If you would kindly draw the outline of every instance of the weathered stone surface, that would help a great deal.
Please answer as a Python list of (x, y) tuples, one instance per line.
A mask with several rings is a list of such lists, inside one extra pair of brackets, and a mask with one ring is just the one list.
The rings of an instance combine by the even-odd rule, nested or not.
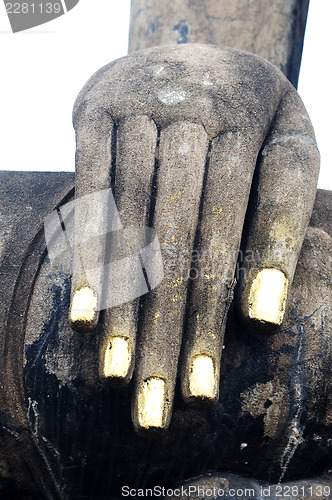
[[(156, 151), (158, 139), (158, 131), (153, 119), (143, 116), (130, 116), (127, 120), (123, 120), (117, 129), (115, 150), (112, 155), (118, 159), (113, 162), (116, 172), (113, 179), (113, 188), (120, 219), (124, 228), (131, 226), (146, 227), (151, 223), (150, 209), (151, 201), (151, 193), (153, 193), (155, 181), (155, 173)], [(104, 361), (103, 357), (109, 346), (111, 339), (125, 333), (129, 345), (131, 364), (126, 380), (131, 379), (135, 365), (136, 336), (139, 306), (139, 299), (134, 300), (106, 310), (103, 319), (103, 339), (100, 351), (100, 367), (101, 375), (104, 376), (102, 368)], [(135, 176), (132, 172), (128, 165), (135, 165)]]
[[(60, 269), (53, 269), (45, 253), (45, 246), (41, 225), (46, 215), (69, 196), (74, 176), (63, 174), (4, 174), (2, 178), (3, 199), (2, 220), (7, 233), (1, 244), (1, 265), (4, 287), (1, 322), (3, 332), (0, 356), (1, 376), (1, 412), (3, 435), (1, 470), (4, 492), (25, 488), (37, 495), (53, 498), (95, 498), (112, 495), (118, 496), (122, 485), (170, 485), (208, 471), (229, 471), (268, 482), (320, 475), (330, 463), (332, 442), (326, 439), (331, 430), (330, 372), (331, 368), (331, 290), (331, 238), (324, 229), (329, 229), (319, 212), (328, 213), (332, 204), (328, 194), (318, 195), (314, 218), (320, 227), (308, 230), (293, 287), (286, 322), (278, 335), (262, 338), (242, 326), (234, 302), (228, 315), (221, 369), (219, 402), (214, 409), (201, 410), (187, 408), (176, 389), (173, 415), (169, 432), (158, 441), (145, 440), (134, 433), (130, 416), (130, 402), (133, 383), (121, 392), (102, 385), (98, 375), (98, 346), (102, 333), (99, 327), (93, 335), (74, 333), (67, 321), (71, 285), (69, 276)], [(215, 172), (222, 153), (218, 147), (219, 133), (231, 145), (229, 153), (234, 153), (232, 131), (245, 128), (240, 149), (240, 161), (228, 164), (230, 168), (246, 164), (244, 155), (254, 143), (254, 151), (248, 154), (247, 187), (242, 186), (237, 196), (248, 195), (256, 159), (282, 97), (296, 92), (279, 72), (263, 60), (235, 51), (225, 51), (215, 48), (197, 48), (196, 57), (189, 57), (190, 48), (175, 48), (163, 59), (169, 76), (159, 76), (161, 51), (151, 50), (129, 57), (130, 71), (127, 60), (121, 60), (100, 71), (81, 92), (75, 111), (75, 123), (87, 155), (83, 160), (88, 167), (88, 157), (96, 162), (95, 169), (105, 167), (105, 151), (111, 168), (122, 165), (115, 154), (124, 144), (104, 141), (100, 155), (93, 154), (106, 120), (108, 132), (123, 126), (128, 117), (145, 114), (144, 122), (149, 128), (153, 120), (161, 131), (158, 157), (164, 165), (163, 202), (170, 214), (183, 210), (181, 203), (188, 195), (180, 193), (173, 201), (174, 179), (166, 175), (168, 165), (181, 166), (181, 157), (191, 151), (182, 144), (168, 149), (171, 139), (161, 145), (174, 121), (182, 140), (188, 127), (197, 133), (197, 151), (209, 151), (211, 172)], [(132, 199), (121, 195), (124, 188), (113, 179), (123, 214), (131, 214)], [(142, 129), (138, 126), (127, 153), (135, 162), (134, 143), (143, 152)], [(212, 179), (210, 190), (229, 206), (228, 194)], [(92, 174), (87, 167), (78, 188), (99, 189), (88, 181)], [(235, 219), (234, 249), (239, 243), (243, 221)], [(146, 208), (148, 196), (143, 190), (134, 211)], [(299, 121), (301, 134), (311, 135), (310, 122)], [(30, 185), (25, 179), (36, 182), (36, 188), (25, 191), (18, 205), (18, 192)], [(172, 350), (161, 361), (174, 372)], [(169, 85), (178, 80), (182, 77), (184, 95)], [(206, 57), (212, 53), (215, 60), (206, 76)], [(195, 181), (199, 178), (201, 153), (197, 158)], [(156, 178), (149, 173), (148, 185), (153, 191)], [(93, 181), (109, 180), (109, 170)], [(26, 217), (25, 206), (33, 206), (32, 216)], [(232, 209), (224, 211), (228, 222), (232, 220)], [(136, 87), (142, 66), (142, 86)], [(104, 121), (99, 121), (100, 109), (105, 109)], [(242, 86), (249, 90), (244, 94), (237, 92)], [(245, 71), (250, 57), (252, 71)], [(193, 87), (192, 72), (199, 84)], [(197, 304), (205, 302), (198, 293)], [(213, 81), (217, 90), (208, 91)], [(171, 336), (172, 320), (166, 334)], [(229, 155), (224, 151), (225, 167)], [(203, 145), (211, 140), (210, 149)], [(157, 212), (157, 199), (152, 207)]]
[[(130, 416), (130, 386), (121, 392), (102, 386), (98, 376), (98, 345), (101, 332), (98, 328), (94, 335), (78, 335), (67, 324), (71, 280), (62, 270), (52, 268), (46, 254), (41, 225), (46, 215), (71, 195), (73, 176), (69, 174), (29, 174), (1, 173), (1, 220), (3, 228), (0, 244), (0, 264), (2, 283), (0, 359), (1, 379), (0, 393), (2, 434), (0, 468), (0, 494), (2, 498), (119, 498), (122, 486), (140, 487), (157, 485), (169, 487), (198, 474), (206, 475), (188, 483), (209, 486), (228, 482), (228, 486), (252, 486), (259, 498), (261, 483), (321, 475), (331, 464), (331, 353), (331, 193), (318, 192), (311, 224), (305, 240), (292, 291), (286, 322), (278, 335), (261, 339), (240, 324), (234, 303), (229, 311), (220, 385), (221, 398), (215, 409), (192, 410), (184, 405), (177, 389), (170, 431), (158, 441), (145, 441), (133, 432)], [(152, 4), (133, 2), (132, 42), (151, 43), (163, 41), (160, 29), (168, 43), (180, 45), (189, 41), (225, 44), (255, 52), (275, 63), (296, 84), (308, 1), (275, 2), (262, 7), (257, 1), (250, 15), (242, 2), (208, 2), (191, 2), (192, 12), (178, 8), (168, 33), (163, 16), (152, 20)], [(136, 87), (127, 102), (115, 94), (115, 113), (97, 115), (94, 98), (103, 95), (103, 88), (98, 88), (89, 109), (91, 120), (81, 124), (80, 133), (87, 139), (78, 155), (87, 168), (77, 187), (85, 192), (103, 188), (109, 181), (109, 171), (100, 169), (107, 159), (121, 171), (121, 161), (110, 160), (113, 152), (123, 147), (122, 161), (142, 162), (146, 152), (138, 159), (134, 140), (120, 138), (117, 146), (113, 133), (125, 128), (124, 116), (137, 123), (142, 105), (141, 95)], [(170, 120), (185, 116), (198, 128), (203, 120), (210, 141), (220, 130), (220, 116), (224, 118), (225, 106), (211, 111), (204, 100), (201, 104), (194, 103), (187, 116), (181, 104)], [(283, 85), (271, 86), (272, 80), (267, 81), (266, 64), (262, 62), (254, 67), (259, 76), (255, 95), (258, 113), (272, 117)], [(136, 191), (134, 180), (127, 177), (123, 185), (114, 183), (118, 202), (122, 199), (124, 219), (145, 210), (151, 192)], [(180, 105), (184, 94), (168, 87), (168, 77), (159, 96), (164, 106)], [(160, 105), (141, 120), (165, 129), (170, 122)], [(257, 117), (241, 111), (240, 100), (234, 99), (235, 119), (254, 125)], [(331, 485), (331, 479), (327, 476), (319, 480), (296, 482), (298, 487)], [(132, 71), (142, 75), (142, 82), (149, 90), (153, 88), (138, 56), (138, 64)], [(115, 79), (119, 89), (130, 89), (131, 79), (121, 78), (121, 62)], [(98, 141), (101, 123), (108, 124), (108, 134), (104, 135), (97, 154), (91, 146)], [(207, 88), (212, 83), (209, 75), (197, 73)], [(251, 480), (229, 474), (221, 475), (224, 470), (255, 478)], [(115, 89), (112, 82), (104, 80), (105, 90)], [(137, 207), (132, 206), (130, 193), (137, 195)], [(141, 128), (132, 125), (130, 129), (139, 137)], [(187, 78), (188, 91), (196, 93)], [(220, 474), (206, 476), (212, 469)], [(140, 143), (139, 156), (145, 146)], [(271, 495), (278, 493), (274, 485)]]
[[(98, 145), (98, 138), (103, 134), (108, 137), (111, 122), (118, 124), (129, 116), (145, 114), (152, 118), (159, 129), (165, 128), (171, 123), (185, 120), (203, 125), (210, 139), (218, 135), (235, 129), (248, 127), (250, 134), (257, 133), (260, 138), (264, 138), (277, 107), (285, 94), (290, 92), (291, 96), (295, 95), (294, 89), (278, 69), (263, 59), (241, 51), (202, 45), (185, 45), (172, 47), (158, 47), (138, 52), (117, 60), (100, 69), (88, 81), (79, 94), (74, 107), (74, 125), (79, 139), (77, 164), (89, 165), (89, 159), (95, 162), (95, 174), (102, 168), (104, 157), (94, 161), (90, 154), (96, 147), (96, 154), (101, 155), (101, 149)], [(87, 186), (93, 171), (87, 168)]]
[(162, 2), (158, 0), (132, 0), (129, 52), (135, 51), (156, 46), (192, 43), (226, 46), (251, 52), (266, 59), (280, 68), (292, 83), (296, 87), (301, 58), (304, 33), (309, 0), (276, 0), (270, 3), (263, 0), (257, 0), (250, 2), (243, 0), (203, 0)]
[[(239, 249), (254, 170), (256, 175), (246, 228), (248, 234), (247, 249), (254, 257), (245, 261), (243, 279), (241, 283), (241, 312), (246, 319), (252, 274), (265, 266), (280, 269), (291, 283), (315, 196), (319, 159), (312, 126), (301, 101), (294, 88), (278, 69), (266, 61), (243, 51), (200, 45), (187, 45), (148, 49), (111, 63), (93, 76), (79, 94), (74, 109), (74, 123), (77, 135), (76, 183), (80, 196), (90, 193), (91, 188), (89, 180), (93, 171), (97, 179), (111, 179), (117, 184), (117, 163), (123, 164), (121, 156), (126, 146), (117, 140), (117, 148), (111, 151), (103, 146), (130, 116), (144, 116), (147, 124), (152, 120), (158, 130), (158, 141), (155, 145), (155, 184), (151, 187), (151, 171), (147, 169), (145, 179), (139, 174), (137, 189), (153, 190), (157, 200), (151, 205), (150, 218), (160, 239), (166, 274), (165, 280), (150, 296), (139, 317), (132, 311), (132, 323), (141, 321), (142, 336), (137, 353), (136, 380), (138, 394), (148, 377), (154, 377), (165, 381), (165, 427), (170, 420), (185, 314), (188, 321), (184, 333), (187, 337), (185, 366), (182, 387), (188, 401), (188, 376), (193, 358), (198, 354), (210, 355), (218, 377), (223, 338), (223, 321), (228, 294)], [(192, 286), (187, 303), (188, 277), (191, 255), (196, 249), (201, 256), (207, 255), (206, 262), (201, 258), (194, 267), (199, 276)], [(122, 211), (129, 214), (141, 209), (134, 196), (122, 202)], [(141, 128), (134, 139), (140, 158), (144, 155)], [(133, 417), (137, 428), (138, 396), (133, 402)], [(117, 323), (122, 335), (126, 335), (127, 319)], [(82, 217), (77, 222), (78, 230), (86, 232)], [(135, 164), (128, 167), (135, 180)], [(145, 214), (146, 201), (140, 201), (141, 205)], [(151, 135), (147, 125), (146, 138)], [(152, 165), (150, 155), (146, 165)]]
[[(102, 387), (99, 382), (97, 354), (98, 332), (93, 336), (79, 335), (71, 330), (67, 321), (70, 287), (67, 277), (52, 268), (45, 254), (42, 233), (36, 233), (35, 219), (41, 220), (63, 199), (65, 190), (71, 190), (72, 174), (62, 174), (61, 187), (53, 196), (48, 196), (52, 174), (30, 174), (33, 184), (46, 198), (40, 198), (41, 212), (34, 211), (35, 218), (26, 219), (26, 208), (36, 197), (34, 190), (15, 205), (16, 220), (11, 219), (10, 211), (6, 211), (6, 227), (15, 233), (23, 219), (29, 240), (35, 240), (15, 277), (15, 294), (4, 295), (2, 304), (12, 319), (8, 324), (5, 315), (1, 315), (3, 338), (7, 347), (1, 351), (1, 365), (4, 370), (2, 392), (2, 425), (3, 431), (1, 476), (3, 487), (14, 491), (21, 484), (35, 492), (32, 498), (51, 494), (59, 498), (102, 498), (106, 495), (117, 496), (124, 483), (135, 487), (159, 484), (172, 487), (176, 482), (211, 470), (220, 471), (226, 470), (251, 476), (265, 482), (277, 482), (282, 475), (285, 480), (319, 475), (330, 465), (332, 443), (328, 438), (331, 432), (330, 372), (331, 368), (331, 300), (329, 283), (331, 268), (331, 237), (321, 229), (309, 228), (294, 283), (287, 321), (279, 334), (264, 339), (243, 329), (233, 306), (230, 311), (226, 332), (220, 390), (220, 402), (214, 410), (188, 410), (177, 391), (174, 414), (169, 432), (159, 441), (147, 441), (135, 435), (130, 419), (130, 387), (120, 392)], [(10, 208), (14, 186), (22, 174), (2, 174), (7, 188), (2, 197), (3, 205)], [(317, 198), (324, 197), (326, 209), (330, 209), (332, 201), (328, 193), (319, 191)], [(8, 241), (4, 248), (2, 263), (14, 252)], [(9, 279), (16, 268), (10, 266), (5, 270)], [(317, 205), (314, 212), (319, 216)]]
[[(31, 291), (41, 259), (43, 259), (44, 243), (37, 236), (43, 225), (45, 218), (56, 205), (64, 202), (70, 197), (74, 182), (74, 174), (11, 172), (1, 172), (0, 189), (1, 246), (0, 274), (1, 280), (0, 327), (0, 388), (1, 427), (2, 437), (0, 468), (1, 486), (4, 491), (9, 488), (10, 494), (23, 490), (26, 498), (33, 497), (39, 482), (45, 479), (43, 460), (35, 450), (35, 444), (29, 431), (26, 401), (24, 391), (23, 368), (24, 344), (25, 312), (31, 296)], [(6, 493), (0, 492), (5, 499)], [(18, 281), (22, 285), (17, 288)], [(22, 272), (25, 278), (22, 282)], [(16, 304), (11, 306), (13, 300)]]
[(310, 225), (318, 228), (322, 229), (329, 234), (332, 234), (332, 208), (330, 202), (332, 192), (327, 190), (318, 190), (316, 196), (315, 204), (311, 218)]

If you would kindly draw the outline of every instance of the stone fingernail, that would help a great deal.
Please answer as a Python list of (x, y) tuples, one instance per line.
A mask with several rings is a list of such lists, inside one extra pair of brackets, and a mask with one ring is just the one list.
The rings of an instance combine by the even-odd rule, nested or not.
[(274, 268), (265, 268), (258, 273), (251, 285), (249, 295), (249, 318), (264, 324), (281, 325), (284, 318), (289, 285), (289, 280), (283, 272)]
[(213, 361), (211, 357), (206, 355), (201, 355), (193, 359), (189, 375), (189, 393), (191, 397), (197, 398), (203, 400), (215, 400), (217, 393), (216, 379)]
[(90, 287), (86, 286), (75, 290), (71, 303), (69, 314), (69, 321), (73, 329), (80, 331), (89, 331), (95, 328), (98, 322), (97, 299), (97, 295)]
[(101, 360), (101, 365), (100, 373), (102, 378), (112, 379), (116, 382), (125, 382), (129, 373), (131, 365), (131, 354), (129, 340), (123, 337), (112, 337), (106, 344), (106, 348), (104, 353), (102, 353)]
[(160, 430), (165, 428), (166, 422), (166, 385), (164, 380), (156, 377), (151, 377), (145, 381), (140, 389), (138, 396), (138, 425), (140, 429), (151, 429)]

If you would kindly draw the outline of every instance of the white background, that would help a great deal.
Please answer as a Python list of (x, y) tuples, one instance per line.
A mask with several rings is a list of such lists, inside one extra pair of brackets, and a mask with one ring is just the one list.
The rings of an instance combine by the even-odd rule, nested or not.
[[(0, 170), (73, 171), (75, 143), (71, 120), (72, 107), (77, 94), (88, 79), (95, 71), (112, 60), (127, 54), (130, 0), (80, 0), (79, 4), (65, 15), (46, 24), (20, 33), (12, 34), (2, 0), (0, 0), (0, 55), (1, 67), (0, 90)], [(332, 113), (330, 79), (331, 38), (332, 0), (311, 0), (300, 77), (299, 91), (313, 122), (322, 159), (319, 188), (332, 189), (332, 166), (330, 117)]]

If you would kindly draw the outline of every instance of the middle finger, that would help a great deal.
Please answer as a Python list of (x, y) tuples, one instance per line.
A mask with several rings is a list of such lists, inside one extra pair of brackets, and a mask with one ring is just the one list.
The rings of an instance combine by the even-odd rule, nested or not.
[(165, 279), (149, 296), (149, 302), (144, 311), (141, 329), (141, 334), (132, 415), (136, 430), (167, 428), (170, 422), (179, 353), (181, 345), (183, 322), (185, 310), (188, 276), (182, 273), (181, 268), (188, 270), (194, 243), (198, 218), (205, 168), (207, 162), (209, 147), (208, 137), (202, 125), (188, 122), (176, 122), (161, 131), (159, 150), (158, 191), (154, 217), (154, 223), (161, 245), (165, 269)]

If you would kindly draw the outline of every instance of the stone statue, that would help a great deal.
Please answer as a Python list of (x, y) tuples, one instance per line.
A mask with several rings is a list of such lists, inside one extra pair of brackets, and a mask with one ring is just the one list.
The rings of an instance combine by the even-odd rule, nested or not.
[[(60, 267), (55, 268), (46, 253), (42, 227), (29, 225), (21, 244), (20, 263), (13, 266), (13, 256), (4, 250), (3, 268), (12, 278), (5, 293), (1, 399), (3, 438), (1, 475), (4, 495), (25, 498), (115, 498), (126, 496), (158, 496), (158, 488), (165, 488), (168, 498), (200, 498), (199, 488), (204, 489), (206, 498), (246, 498), (330, 498), (332, 400), (329, 379), (331, 363), (330, 331), (331, 305), (331, 194), (319, 192), (309, 228), (306, 232), (314, 203), (319, 160), (312, 127), (297, 92), (281, 71), (259, 55), (275, 63), (296, 85), (307, 5), (294, 0), (267, 7), (263, 2), (174, 2), (170, 7), (153, 0), (133, 0), (130, 50), (142, 49), (101, 69), (90, 79), (77, 98), (73, 115), (77, 141), (75, 196), (88, 201), (75, 206), (75, 234), (73, 279), (65, 270), (72, 253), (65, 255)], [(112, 188), (122, 227), (155, 227), (164, 261), (165, 279), (148, 294), (98, 313), (106, 282), (98, 264), (105, 261), (108, 242), (99, 235), (121, 229), (118, 219), (109, 226), (105, 199), (94, 195)], [(52, 175), (52, 199), (41, 191), (40, 221), (73, 198), (69, 182)], [(4, 181), (11, 193), (23, 181), (6, 176)], [(121, 285), (130, 284), (131, 265)], [(64, 230), (71, 223), (69, 217), (61, 221)], [(88, 275), (85, 261), (95, 270)]]

